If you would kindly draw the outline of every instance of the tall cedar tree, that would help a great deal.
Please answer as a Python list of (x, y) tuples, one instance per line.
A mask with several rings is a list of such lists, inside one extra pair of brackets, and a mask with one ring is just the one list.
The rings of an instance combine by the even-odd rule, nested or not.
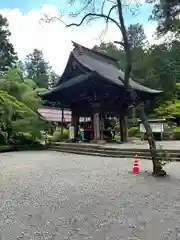
[(48, 64), (44, 59), (43, 53), (42, 51), (38, 49), (34, 49), (33, 51), (34, 52), (27, 55), (25, 63), (26, 69), (28, 76), (28, 78), (30, 78), (36, 83), (39, 88), (48, 88), (49, 82), (49, 74), (50, 68)]
[(17, 55), (12, 44), (10, 43), (9, 38), (11, 35), (10, 31), (8, 29), (9, 24), (8, 23), (7, 19), (0, 14), (0, 72), (5, 71), (9, 68), (13, 66), (13, 64), (15, 64), (17, 60)]

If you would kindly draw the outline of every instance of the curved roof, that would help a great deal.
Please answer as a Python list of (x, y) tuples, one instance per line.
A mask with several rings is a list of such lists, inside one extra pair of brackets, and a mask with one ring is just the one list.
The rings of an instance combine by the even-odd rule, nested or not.
[[(87, 48), (77, 43), (73, 42), (75, 47), (72, 52), (74, 56), (79, 63), (90, 71), (96, 72), (102, 77), (107, 79), (113, 83), (118, 85), (119, 86), (123, 87), (124, 85), (123, 81), (124, 77), (124, 73), (120, 68), (119, 70), (118, 65), (116, 61), (112, 58), (108, 57), (105, 55), (97, 52), (93, 50)], [(129, 83), (130, 85), (133, 89), (153, 94), (161, 93), (162, 91), (152, 89), (144, 86), (134, 81), (130, 78), (130, 82)]]
[[(71, 52), (66, 66), (62, 76), (56, 84), (54, 88), (46, 92), (40, 94), (41, 97), (46, 97), (61, 90), (72, 86), (86, 80), (91, 79), (96, 76), (100, 76), (101, 78), (118, 87), (123, 88), (125, 83), (123, 82), (124, 76), (124, 72), (119, 68), (116, 60), (103, 54), (93, 50), (87, 48), (77, 43), (73, 42), (75, 48)], [(144, 86), (134, 81), (130, 77), (130, 83), (129, 81), (130, 86), (135, 90), (146, 93), (153, 94), (158, 94), (162, 92), (162, 91), (155, 90)], [(73, 72), (73, 67), (74, 61), (76, 61), (81, 70), (81, 73), (77, 74), (73, 77), (69, 78), (69, 73)]]
[(40, 92), (40, 96), (43, 96), (41, 97), (54, 93), (59, 92), (61, 90), (72, 86), (86, 80), (93, 74), (91, 73), (84, 73), (86, 74), (82, 74), (78, 76), (74, 77), (68, 81), (64, 82), (63, 82), (55, 87), (51, 89), (48, 91), (41, 93)]

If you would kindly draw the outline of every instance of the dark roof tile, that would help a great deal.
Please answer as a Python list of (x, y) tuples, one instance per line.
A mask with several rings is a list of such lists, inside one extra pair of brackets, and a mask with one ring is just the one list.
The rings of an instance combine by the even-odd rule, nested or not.
[(68, 81), (64, 82), (61, 84), (53, 88), (52, 89), (45, 92), (38, 94), (42, 97), (45, 97), (58, 92), (63, 89), (70, 87), (74, 85), (82, 82), (88, 79), (93, 73), (88, 73), (86, 74), (82, 74), (73, 78)]
[[(119, 69), (116, 61), (111, 58), (107, 57), (104, 55), (82, 46), (76, 43), (74, 43), (75, 49), (74, 47), (73, 53), (79, 63), (80, 63), (91, 71), (95, 71), (96, 72), (103, 77), (109, 80), (113, 83), (118, 85), (119, 86), (124, 86), (123, 80), (124, 78), (124, 72), (120, 69)], [(130, 78), (130, 85), (133, 89), (154, 94), (159, 93), (163, 92), (161, 91), (155, 90), (144, 86), (134, 81)], [(79, 52), (79, 49), (81, 49), (81, 52)], [(82, 52), (83, 49), (83, 54)]]

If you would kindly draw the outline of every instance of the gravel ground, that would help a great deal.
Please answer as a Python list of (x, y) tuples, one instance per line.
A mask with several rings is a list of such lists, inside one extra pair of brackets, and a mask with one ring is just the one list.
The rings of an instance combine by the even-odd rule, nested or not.
[(144, 160), (140, 161), (141, 173), (135, 177), (132, 173), (132, 160), (128, 159), (117, 159), (74, 155), (48, 151), (40, 152), (21, 152), (0, 154), (0, 240), (26, 240), (30, 239), (37, 240), (41, 239), (56, 240), (83, 240), (87, 239), (102, 240), (136, 240), (140, 239), (149, 240), (157, 240), (180, 239), (180, 173), (178, 169), (180, 165), (176, 163), (169, 164), (166, 168), (170, 176), (165, 178), (153, 178), (150, 174), (152, 165), (150, 161)]

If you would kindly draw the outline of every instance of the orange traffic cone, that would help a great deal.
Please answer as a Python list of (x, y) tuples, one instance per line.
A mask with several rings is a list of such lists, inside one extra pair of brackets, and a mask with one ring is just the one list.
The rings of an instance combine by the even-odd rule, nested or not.
[(138, 174), (140, 170), (139, 167), (138, 153), (136, 153), (136, 154), (133, 167), (133, 172), (134, 174)]

